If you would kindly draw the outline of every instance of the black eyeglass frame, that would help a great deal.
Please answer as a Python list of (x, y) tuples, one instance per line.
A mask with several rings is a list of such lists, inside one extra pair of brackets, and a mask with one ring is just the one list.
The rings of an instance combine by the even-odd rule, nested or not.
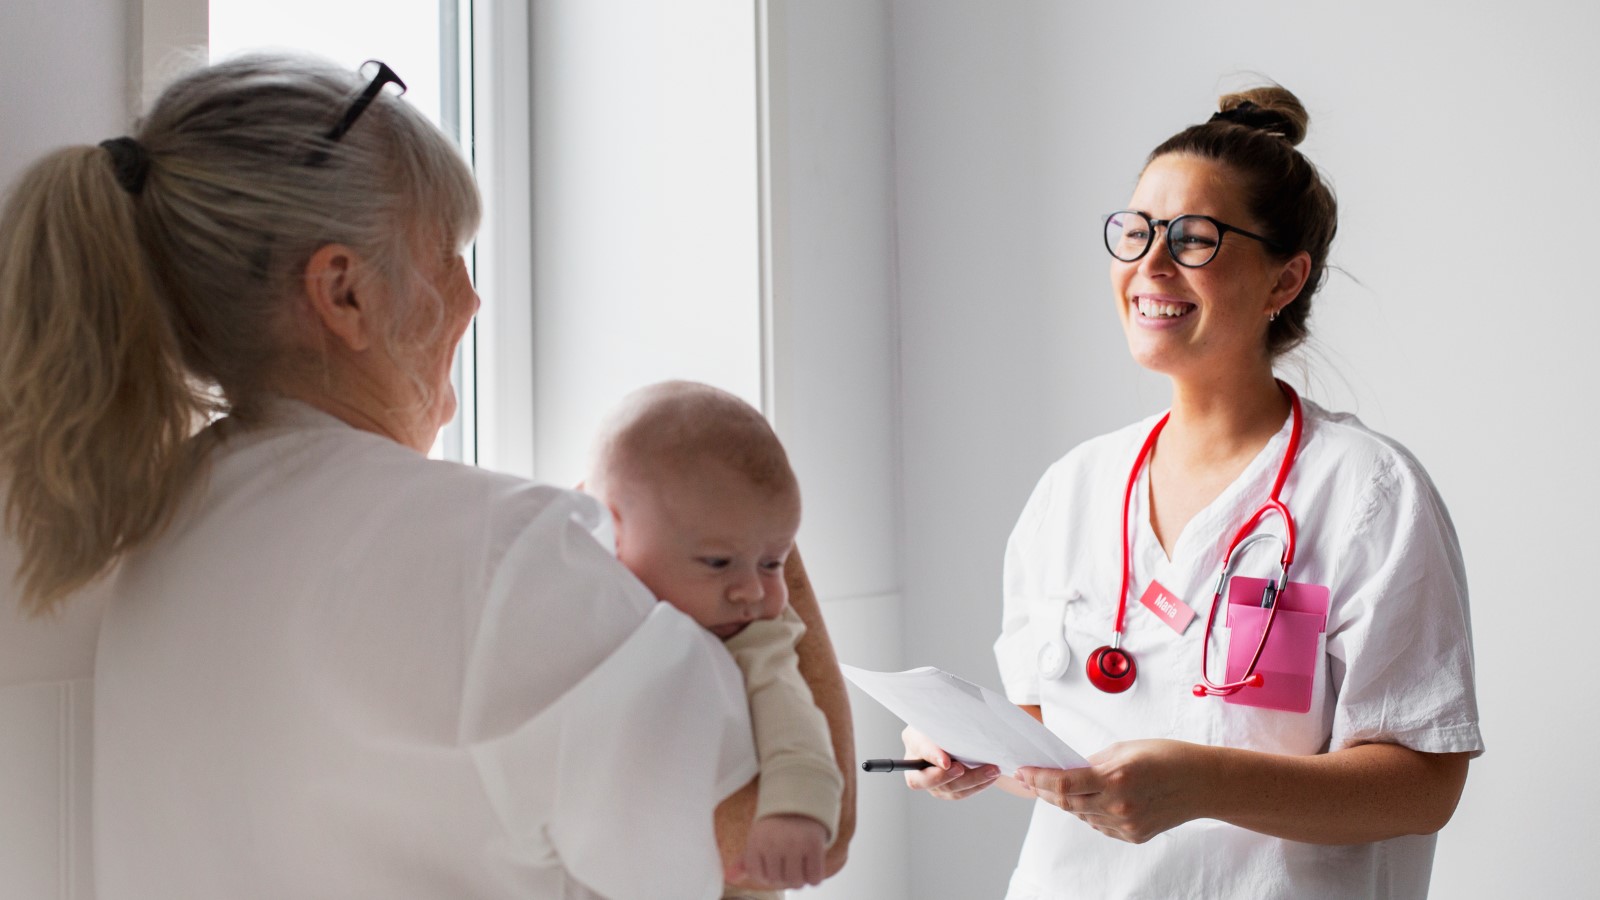
[[(385, 85), (393, 83), (399, 87), (399, 94), (403, 95), (407, 89), (405, 82), (385, 63), (379, 60), (369, 59), (362, 63), (361, 69), (372, 64), (378, 65), (378, 71), (367, 85), (353, 101), (339, 121), (322, 137), (332, 144), (339, 142), (376, 98)], [(306, 161), (308, 165), (318, 165), (328, 160), (330, 154), (324, 150), (314, 150)]]
[[(1103, 241), (1109, 254), (1121, 262), (1136, 262), (1148, 254), (1155, 241), (1155, 228), (1165, 227), (1168, 253), (1173, 262), (1186, 268), (1200, 268), (1214, 260), (1220, 250), (1226, 233), (1236, 233), (1259, 242), (1275, 253), (1284, 254), (1289, 252), (1275, 241), (1238, 227), (1230, 225), (1210, 216), (1198, 214), (1185, 214), (1169, 219), (1155, 219), (1138, 210), (1119, 210), (1106, 215), (1102, 220)], [(1173, 226), (1189, 219), (1206, 221), (1215, 227), (1218, 233), (1217, 243), (1208, 257), (1199, 263), (1183, 263), (1172, 243)], [(1131, 258), (1122, 257), (1113, 249), (1107, 225), (1114, 217), (1126, 214), (1138, 216), (1150, 224), (1150, 233), (1142, 250)]]

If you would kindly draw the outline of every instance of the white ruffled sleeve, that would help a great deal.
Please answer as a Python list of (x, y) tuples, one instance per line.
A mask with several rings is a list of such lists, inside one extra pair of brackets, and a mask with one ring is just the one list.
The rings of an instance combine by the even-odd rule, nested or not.
[(505, 830), (502, 852), (527, 869), (559, 869), (585, 889), (571, 894), (620, 900), (719, 896), (723, 873), (712, 824), (715, 806), (757, 772), (746, 699), (739, 671), (718, 640), (669, 604), (659, 603), (594, 538), (605, 520), (586, 499), (569, 497), (552, 503), (515, 539), (493, 581), (469, 664), (464, 693), (462, 731), (490, 803)]

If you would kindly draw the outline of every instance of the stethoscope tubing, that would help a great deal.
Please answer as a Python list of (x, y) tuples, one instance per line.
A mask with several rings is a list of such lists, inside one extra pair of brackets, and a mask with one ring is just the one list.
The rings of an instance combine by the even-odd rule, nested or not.
[[(1230, 696), (1248, 686), (1259, 686), (1265, 681), (1255, 670), (1263, 652), (1280, 604), (1276, 602), (1287, 584), (1287, 559), (1292, 539), (1286, 541), (1269, 532), (1251, 536), (1231, 547), (1218, 576), (1202, 641), (1201, 682), (1193, 687), (1196, 696)], [(1209, 677), (1209, 655), (1210, 638), (1218, 609), (1223, 605), (1222, 597), (1228, 575), (1234, 564), (1248, 547), (1264, 540), (1277, 541), (1285, 546), (1284, 554), (1280, 558), (1280, 575), (1275, 585), (1269, 585), (1262, 604), (1268, 609), (1267, 619), (1254, 652), (1242, 678), (1236, 682), (1215, 683)], [(1285, 516), (1285, 523), (1290, 522), (1285, 505), (1269, 500), (1272, 509)], [(1260, 517), (1254, 517), (1251, 522), (1258, 522)]]
[[(1202, 683), (1194, 685), (1195, 696), (1229, 696), (1245, 688), (1262, 684), (1264, 679), (1255, 670), (1265, 647), (1278, 607), (1277, 598), (1288, 585), (1288, 571), (1295, 554), (1296, 524), (1291, 512), (1280, 496), (1297, 456), (1303, 432), (1303, 410), (1298, 394), (1280, 379), (1277, 384), (1290, 400), (1292, 421), (1289, 441), (1268, 498), (1235, 533), (1224, 555), (1202, 639)], [(1270, 588), (1271, 602), (1260, 640), (1242, 678), (1238, 681), (1219, 684), (1210, 680), (1208, 669), (1208, 650), (1217, 610), (1221, 604), (1227, 576), (1239, 551), (1262, 539), (1278, 539), (1272, 534), (1250, 535), (1264, 517), (1275, 513), (1284, 521), (1285, 530), (1278, 582)], [(1158, 421), (1142, 444), (1129, 475), (1124, 494), (1122, 514), (1122, 570), (1112, 642), (1094, 655), (1097, 659), (1106, 649), (1127, 657), (1132, 678), (1132, 659), (1120, 648), (1125, 625), (1129, 584), (1131, 580), (1131, 499), (1140, 473), (1170, 417), (1170, 411)], [(1091, 671), (1089, 680), (1104, 691), (1119, 692), (1128, 686), (1123, 684), (1111, 689)]]

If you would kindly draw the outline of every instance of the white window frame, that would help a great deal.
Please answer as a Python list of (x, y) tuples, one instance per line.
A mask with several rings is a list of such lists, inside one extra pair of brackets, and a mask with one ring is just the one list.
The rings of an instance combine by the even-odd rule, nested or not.
[(476, 322), (475, 386), (476, 453), (478, 465), (531, 479), (534, 472), (532, 249), (532, 178), (530, 24), (527, 0), (469, 0), (472, 62), (474, 164), (483, 198), (483, 221), (476, 243), (476, 283), (480, 295), (494, 300), (483, 305)]
[[(484, 216), (474, 255), (476, 281), (481, 294), (498, 298), (531, 298), (531, 154), (529, 102), (528, 11), (524, 0), (460, 0), (460, 58), (471, 61), (470, 74), (461, 86), (463, 109), (472, 109), (470, 150), (484, 198)], [(530, 303), (487, 303), (474, 325), (475, 340), (463, 342), (462, 380), (472, 382), (463, 392), (461, 451), (465, 461), (528, 477), (533, 473), (532, 313)], [(209, 0), (137, 0), (129, 5), (128, 68), (130, 118), (141, 114), (174, 71), (202, 56), (209, 40)]]

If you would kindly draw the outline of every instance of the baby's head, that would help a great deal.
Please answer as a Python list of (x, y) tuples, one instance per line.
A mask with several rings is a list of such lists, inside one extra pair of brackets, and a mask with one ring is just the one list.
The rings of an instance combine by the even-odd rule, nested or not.
[(618, 558), (660, 598), (673, 604), (720, 637), (731, 637), (752, 620), (778, 616), (788, 598), (783, 569), (799, 526), (801, 509), (798, 485), (779, 440), (759, 412), (735, 396), (703, 384), (673, 380), (631, 393), (603, 426), (586, 488), (609, 506), (616, 525)]

